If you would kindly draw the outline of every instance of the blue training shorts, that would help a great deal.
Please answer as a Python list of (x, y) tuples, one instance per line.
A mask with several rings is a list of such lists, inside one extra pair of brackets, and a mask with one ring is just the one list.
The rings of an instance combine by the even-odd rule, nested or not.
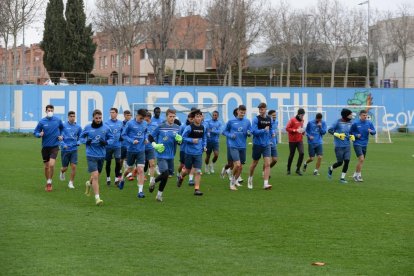
[(335, 150), (336, 158), (338, 162), (343, 162), (345, 160), (350, 160), (350, 156), (351, 152), (349, 145), (348, 147), (335, 147)]
[(353, 146), (354, 148), (354, 150), (357, 157), (362, 156), (360, 155), (364, 155), (365, 158), (367, 151), (367, 146), (363, 146), (355, 145)]
[(252, 155), (252, 159), (256, 161), (259, 160), (260, 160), (261, 156), (263, 156), (263, 158), (272, 156), (271, 155), (271, 149), (270, 145), (266, 146), (257, 145), (253, 144)]
[(230, 148), (230, 153), (232, 161), (239, 161), (243, 164), (245, 164), (246, 158), (246, 149)]
[(308, 144), (308, 149), (309, 155), (310, 157), (319, 156), (323, 156), (323, 148), (322, 144)]
[(219, 142), (215, 141), (210, 141), (212, 142), (207, 142), (206, 148), (207, 148), (206, 154), (210, 154), (214, 151), (219, 151)]
[(69, 164), (75, 164), (75, 166), (78, 162), (78, 154), (77, 150), (73, 151), (62, 151), (61, 154), (61, 159), (62, 167), (66, 168), (67, 166), (68, 168)]
[(160, 173), (162, 173), (166, 171), (168, 172), (172, 170), (173, 172), (174, 168), (174, 159), (170, 159), (158, 158), (157, 161), (157, 163)]
[(121, 159), (126, 159), (127, 155), (127, 153), (128, 151), (126, 146), (122, 146), (121, 149)]
[(90, 173), (97, 171), (100, 173), (101, 173), (103, 167), (104, 161), (105, 159), (101, 157), (88, 157), (87, 155), (87, 159), (88, 171)]
[(146, 149), (145, 152), (145, 160), (147, 161), (155, 159), (155, 149), (151, 148), (152, 149)]
[(116, 159), (120, 159), (121, 157), (121, 148), (106, 148), (106, 153), (105, 160), (108, 161), (112, 159), (113, 156)]
[(201, 169), (202, 165), (202, 155), (197, 155), (185, 154), (185, 168), (188, 170), (192, 169), (190, 168)]
[(138, 164), (143, 165), (145, 164), (145, 151), (141, 151), (143, 152), (128, 152), (127, 155), (127, 165), (130, 166), (130, 167)]
[(278, 155), (277, 146), (271, 146), (271, 157), (278, 157)]

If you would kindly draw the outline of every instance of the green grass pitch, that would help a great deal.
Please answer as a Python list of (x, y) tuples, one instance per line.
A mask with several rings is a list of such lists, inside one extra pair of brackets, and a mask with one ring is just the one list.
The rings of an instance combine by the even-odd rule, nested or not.
[[(278, 148), (280, 161), (271, 171), (273, 191), (262, 191), (261, 162), (256, 172), (254, 190), (248, 190), (245, 185), (235, 193), (228, 190), (228, 181), (219, 178), (218, 172), (225, 161), (225, 144), (221, 145), (221, 155), (217, 164), (215, 175), (202, 175), (202, 197), (194, 197), (186, 179), (180, 190), (176, 186), (176, 179), (171, 177), (165, 191), (163, 203), (155, 202), (155, 194), (148, 193), (148, 184), (144, 185), (147, 198), (138, 200), (136, 182), (127, 182), (123, 191), (105, 185), (105, 175), (101, 175), (101, 197), (105, 204), (100, 207), (95, 206), (93, 197), (84, 196), (84, 182), (88, 177), (83, 145), (80, 149), (78, 171), (74, 190), (69, 190), (66, 182), (59, 182), (60, 155), (55, 172), (53, 193), (46, 193), (40, 150), (40, 139), (0, 136), (0, 275), (136, 275), (151, 274), (290, 275), (414, 275), (414, 136), (395, 136), (393, 144), (370, 144), (363, 174), (365, 182), (356, 185), (350, 178), (357, 162), (353, 153), (348, 174), (349, 184), (339, 184), (339, 170), (335, 170), (333, 180), (327, 180), (327, 166), (335, 160), (331, 142), (324, 146), (325, 156), (319, 178), (312, 175), (314, 164), (310, 164), (304, 176), (286, 176), (287, 144), (280, 144)], [(251, 157), (251, 145), (247, 154), (248, 160), (243, 172), (243, 177), (246, 181)], [(311, 266), (316, 261), (327, 263), (322, 267)]]

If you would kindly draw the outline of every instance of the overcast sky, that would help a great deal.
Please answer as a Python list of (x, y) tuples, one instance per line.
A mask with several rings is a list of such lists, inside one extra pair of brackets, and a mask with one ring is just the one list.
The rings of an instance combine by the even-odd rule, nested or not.
[[(40, 42), (43, 36), (43, 31), (44, 11), (42, 11), (43, 16), (38, 16), (38, 21), (26, 28), (25, 35), (25, 44), (28, 45), (32, 43), (36, 43)], [(378, 11), (395, 10), (401, 5), (410, 3), (412, 1), (406, 0), (370, 0), (370, 8), (373, 10), (377, 9)], [(295, 0), (293, 1), (288, 1), (292, 8), (299, 9), (304, 9), (315, 6), (318, 0)], [(358, 6), (358, 3), (364, 2), (366, 0), (341, 0), (346, 6), (351, 7), (355, 7), (367, 10), (367, 5)], [(93, 13), (95, 0), (84, 0), (85, 2), (86, 11), (87, 17)], [(267, 1), (272, 5), (276, 6), (279, 0), (262, 0)], [(22, 44), (22, 36), (19, 37), (18, 45)], [(209, 0), (201, 0), (205, 3), (209, 2)], [(46, 7), (45, 3), (44, 10)]]

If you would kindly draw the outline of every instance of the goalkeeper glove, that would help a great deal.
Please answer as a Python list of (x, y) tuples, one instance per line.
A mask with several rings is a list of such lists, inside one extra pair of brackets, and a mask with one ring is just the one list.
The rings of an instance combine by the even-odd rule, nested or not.
[(355, 141), (355, 136), (353, 135), (349, 135), (349, 137), (351, 141)]
[(183, 137), (181, 135), (177, 134), (175, 136), (175, 141), (180, 144), (182, 143)]
[(162, 144), (158, 144), (154, 142), (152, 142), (152, 145), (157, 152), (161, 153), (165, 150), (165, 146)]
[(346, 139), (345, 138), (345, 133), (336, 133), (335, 131), (334, 136), (342, 140)]

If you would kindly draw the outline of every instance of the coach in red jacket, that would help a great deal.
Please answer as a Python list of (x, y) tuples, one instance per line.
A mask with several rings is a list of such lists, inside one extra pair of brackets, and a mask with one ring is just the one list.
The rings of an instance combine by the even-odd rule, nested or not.
[(286, 127), (286, 131), (288, 132), (289, 146), (290, 153), (289, 155), (287, 167), (287, 174), (290, 175), (291, 173), (291, 166), (295, 153), (296, 148), (299, 152), (299, 156), (296, 168), (296, 174), (302, 176), (300, 169), (304, 157), (303, 138), (304, 133), (305, 135), (305, 130), (303, 127), (303, 117), (306, 111), (302, 108), (299, 108), (296, 116), (290, 119)]

